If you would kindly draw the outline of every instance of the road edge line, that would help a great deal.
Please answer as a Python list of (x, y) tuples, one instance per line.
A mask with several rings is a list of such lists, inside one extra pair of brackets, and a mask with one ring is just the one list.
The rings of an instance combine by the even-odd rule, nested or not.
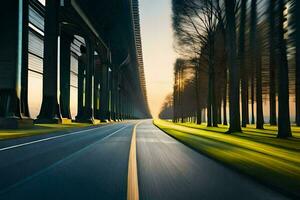
[(139, 192), (138, 179), (137, 166), (136, 147), (136, 130), (137, 126), (142, 122), (138, 122), (140, 123), (135, 124), (134, 129), (133, 127), (131, 142), (129, 155), (128, 170), (127, 190), (127, 200), (139, 200)]

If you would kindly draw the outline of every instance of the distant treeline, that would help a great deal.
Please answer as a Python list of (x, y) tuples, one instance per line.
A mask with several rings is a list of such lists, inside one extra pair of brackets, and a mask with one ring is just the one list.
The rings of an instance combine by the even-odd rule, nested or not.
[[(248, 124), (255, 123), (258, 129), (263, 129), (264, 122), (273, 125), (278, 125), (278, 137), (291, 137), (291, 113), (295, 116), (296, 124), (300, 126), (300, 1), (290, 0), (267, 0), (263, 1), (247, 0), (172, 0), (173, 12), (173, 26), (175, 38), (175, 48), (180, 56), (175, 64), (174, 71), (173, 116), (174, 122), (183, 122), (187, 120), (192, 120), (199, 124), (205, 119), (207, 126), (217, 126), (221, 123), (225, 124), (229, 123), (228, 133), (239, 131)], [(264, 115), (269, 117), (269, 121), (264, 121)], [(290, 114), (290, 105), (293, 110)]]

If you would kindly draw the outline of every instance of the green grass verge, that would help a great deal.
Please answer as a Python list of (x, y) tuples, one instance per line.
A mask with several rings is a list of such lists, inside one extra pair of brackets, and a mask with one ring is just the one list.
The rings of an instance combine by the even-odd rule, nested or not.
[(73, 123), (69, 124), (36, 124), (29, 128), (24, 129), (4, 130), (0, 130), (0, 140), (17, 138), (24, 137), (32, 136), (35, 135), (51, 133), (51, 132), (64, 131), (69, 129), (80, 128), (91, 126), (93, 126), (92, 124), (84, 123)]
[(280, 139), (276, 138), (276, 127), (266, 125), (264, 130), (258, 130), (251, 126), (243, 129), (243, 133), (224, 134), (228, 128), (227, 126), (213, 127), (207, 127), (204, 125), (198, 125), (190, 123), (180, 123), (176, 124), (169, 121), (159, 120), (154, 120), (154, 124), (168, 134), (182, 142), (203, 153), (242, 172), (255, 178), (262, 182), (277, 188), (284, 192), (300, 197), (300, 127), (292, 127), (294, 137), (289, 139)]

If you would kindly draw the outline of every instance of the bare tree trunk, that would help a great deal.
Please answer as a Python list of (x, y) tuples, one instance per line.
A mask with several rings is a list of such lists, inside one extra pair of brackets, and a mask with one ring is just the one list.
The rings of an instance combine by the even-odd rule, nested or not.
[(261, 54), (259, 53), (260, 49), (258, 47), (258, 43), (257, 22), (257, 2), (256, 0), (252, 0), (251, 3), (251, 17), (250, 34), (250, 38), (251, 58), (251, 62), (252, 66), (255, 70), (256, 74), (256, 128), (259, 129), (263, 129), (264, 120), (263, 119), (262, 97), (262, 92), (261, 63)]
[(173, 122), (176, 123), (177, 121), (177, 95), (176, 90), (177, 80), (177, 76), (175, 73), (175, 83), (173, 89)]
[(254, 108), (255, 95), (254, 90), (254, 71), (252, 68), (251, 77), (251, 124), (255, 124)]
[[(211, 127), (212, 125), (212, 121), (211, 112), (212, 114), (211, 109), (211, 92), (209, 89), (208, 93), (207, 108), (207, 127)], [(210, 83), (209, 84), (210, 86)]]
[(198, 64), (196, 64), (195, 77), (196, 81), (195, 79), (196, 83), (196, 110), (197, 108), (196, 113), (196, 122), (197, 124), (201, 124), (202, 123), (201, 116), (200, 100), (199, 89), (199, 73), (200, 63)]
[(203, 110), (199, 109), (201, 110), (197, 110), (196, 117), (196, 122), (197, 124), (201, 124), (202, 122), (202, 112), (201, 111)]
[(223, 102), (223, 125), (228, 125), (227, 120), (227, 67), (226, 67), (224, 75), (224, 87)]
[(242, 70), (241, 75), (241, 93), (242, 113), (242, 127), (247, 127), (245, 126), (249, 123), (248, 110), (248, 86), (247, 69), (245, 63), (245, 34), (246, 8), (247, 0), (242, 0), (241, 3), (241, 14), (240, 19), (239, 38), (239, 59), (241, 70)]
[(218, 107), (216, 101), (215, 86), (215, 79), (213, 74), (212, 83), (212, 89), (213, 87), (212, 94), (212, 104), (213, 120), (213, 127), (218, 127)]
[(278, 48), (280, 52), (279, 53), (279, 59), (278, 84), (279, 82), (278, 91), (278, 132), (277, 137), (281, 138), (285, 138), (290, 137), (292, 136), (290, 124), (289, 101), (289, 87), (288, 68), (287, 53), (286, 46), (286, 42), (284, 38), (284, 16), (283, 14), (285, 5), (284, 0), (278, 0), (278, 15), (279, 19), (278, 36), (279, 40), (278, 44), (279, 44)]
[(212, 84), (211, 77), (211, 71), (209, 68), (209, 72), (208, 76), (209, 76), (208, 80), (209, 78), (208, 83), (208, 89), (207, 104), (207, 127), (211, 127), (212, 125), (212, 92), (211, 87), (212, 89), (211, 82)]
[(276, 110), (276, 80), (275, 82), (276, 76), (275, 74), (276, 70), (276, 63), (275, 44), (275, 29), (274, 24), (275, 26), (275, 21), (274, 10), (275, 4), (274, 0), (269, 0), (269, 11), (268, 9), (269, 17), (269, 52), (270, 56), (269, 63), (269, 68), (270, 78), (269, 82), (270, 86), (269, 94), (270, 120), (270, 124), (273, 125), (277, 125), (277, 122), (276, 117), (277, 119)]
[(181, 123), (185, 122), (185, 119), (183, 107), (183, 95), (182, 97), (183, 93), (183, 66), (180, 66), (180, 70), (179, 81), (180, 85), (179, 83), (179, 91), (180, 107), (180, 114), (181, 118), (180, 121)]
[(256, 88), (256, 113), (257, 111), (256, 118), (257, 116), (256, 124), (256, 128), (259, 129), (263, 129), (264, 127), (263, 107), (262, 92), (262, 83), (261, 66), (261, 56), (260, 54), (258, 58), (259, 62), (257, 66), (256, 75), (257, 79)]
[(295, 0), (295, 4), (296, 24), (296, 125), (299, 126), (300, 126), (300, 4), (299, 0)]
[(178, 100), (179, 102), (178, 95), (178, 91), (179, 79), (178, 75), (179, 76), (177, 67), (175, 67), (175, 81), (173, 95), (173, 121), (177, 123), (178, 121)]
[(221, 112), (222, 108), (222, 103), (221, 105), (222, 100), (220, 99), (218, 102), (218, 124), (222, 124), (222, 116)]
[(240, 132), (241, 131), (240, 120), (240, 94), (239, 87), (240, 75), (239, 68), (237, 64), (236, 45), (236, 33), (235, 10), (235, 1), (229, 0), (225, 0), (225, 8), (227, 23), (227, 28), (226, 26), (227, 34), (228, 55), (229, 67), (229, 94), (230, 116), (230, 125), (228, 133), (236, 132)]
[(210, 47), (209, 59), (209, 67), (211, 70), (210, 74), (211, 76), (211, 101), (212, 115), (213, 127), (218, 127), (218, 118), (217, 109), (216, 98), (215, 81), (215, 73), (214, 56), (214, 40), (212, 35), (210, 35), (209, 38)]

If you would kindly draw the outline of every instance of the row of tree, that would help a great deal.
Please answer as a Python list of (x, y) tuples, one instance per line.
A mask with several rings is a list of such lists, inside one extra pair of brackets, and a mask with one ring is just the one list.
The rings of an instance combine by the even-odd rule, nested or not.
[(175, 78), (173, 99), (174, 121), (182, 121), (193, 118), (199, 125), (203, 120), (203, 110), (206, 110), (207, 126), (216, 126), (220, 123), (227, 124), (227, 113), (229, 113), (229, 129), (227, 133), (239, 131), (249, 123), (256, 123), (256, 128), (263, 129), (264, 123), (264, 101), (268, 102), (268, 107), (271, 125), (278, 125), (278, 137), (284, 138), (292, 136), (289, 109), (290, 104), (289, 95), (295, 96), (296, 110), (296, 124), (300, 127), (300, 1), (292, 0), (267, 0), (261, 1), (249, 0), (172, 0), (173, 12), (173, 27), (176, 40), (175, 47), (181, 57), (175, 64), (174, 70)]

